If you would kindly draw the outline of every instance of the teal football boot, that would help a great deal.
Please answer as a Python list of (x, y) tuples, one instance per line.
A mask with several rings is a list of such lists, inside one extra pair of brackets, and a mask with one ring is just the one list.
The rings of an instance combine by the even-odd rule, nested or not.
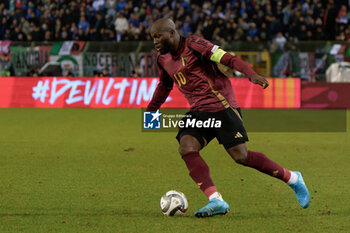
[(293, 189), (298, 201), (302, 208), (306, 208), (309, 206), (310, 200), (310, 195), (308, 190), (306, 186), (302, 176), (300, 172), (296, 171), (292, 171), (298, 175), (298, 179), (296, 183), (289, 186)]
[(224, 201), (221, 201), (215, 198), (214, 198), (210, 200), (208, 204), (196, 212), (195, 211), (195, 216), (198, 217), (210, 217), (216, 215), (224, 215), (229, 212), (230, 209), (228, 204)]

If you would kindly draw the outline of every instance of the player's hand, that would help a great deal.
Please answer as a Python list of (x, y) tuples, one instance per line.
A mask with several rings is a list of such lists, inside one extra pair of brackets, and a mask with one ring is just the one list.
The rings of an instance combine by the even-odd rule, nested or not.
[(252, 83), (260, 85), (263, 89), (265, 89), (269, 86), (269, 82), (262, 76), (257, 74), (255, 74), (251, 76), (250, 79), (250, 80)]

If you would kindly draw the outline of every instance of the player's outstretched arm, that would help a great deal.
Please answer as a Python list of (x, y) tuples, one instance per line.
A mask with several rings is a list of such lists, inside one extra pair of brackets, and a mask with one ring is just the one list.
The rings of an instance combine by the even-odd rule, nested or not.
[(220, 48), (217, 48), (211, 56), (210, 58), (212, 61), (219, 62), (224, 65), (231, 68), (231, 69), (235, 69), (239, 71), (249, 78), (249, 79), (252, 83), (260, 85), (264, 89), (268, 87), (269, 85), (268, 81), (267, 81), (263, 76), (256, 74), (256, 72), (249, 67), (249, 65), (237, 57), (230, 54)]
[(260, 85), (263, 89), (267, 88), (269, 84), (267, 80), (262, 76), (258, 75), (247, 63), (235, 56), (225, 51), (217, 45), (214, 45), (210, 42), (202, 38), (196, 37), (192, 37), (189, 41), (191, 49), (197, 51), (197, 53), (209, 59), (214, 62), (219, 63), (232, 69), (237, 70), (245, 75), (252, 83)]

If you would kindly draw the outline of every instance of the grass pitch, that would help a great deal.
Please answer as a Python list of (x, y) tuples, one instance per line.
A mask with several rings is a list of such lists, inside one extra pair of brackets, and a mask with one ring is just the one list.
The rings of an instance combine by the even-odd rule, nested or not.
[[(280, 181), (249, 168), (237, 165), (214, 139), (201, 153), (211, 169), (212, 178), (225, 199), (232, 206), (229, 215), (203, 219), (194, 218), (193, 213), (207, 203), (206, 198), (189, 177), (186, 167), (177, 151), (176, 133), (143, 133), (140, 127), (140, 109), (0, 109), (0, 232), (138, 232), (349, 232), (350, 226), (350, 177), (349, 173), (350, 157), (350, 126), (345, 133), (249, 133), (250, 141), (247, 146), (252, 150), (261, 151), (286, 168), (302, 171), (311, 195), (311, 203), (308, 209), (301, 209), (291, 189)], [(159, 205), (160, 197), (170, 189), (176, 189), (185, 193), (189, 201), (189, 209), (185, 216), (178, 217), (163, 217)], [(350, 115), (348, 111), (348, 123), (350, 122)]]

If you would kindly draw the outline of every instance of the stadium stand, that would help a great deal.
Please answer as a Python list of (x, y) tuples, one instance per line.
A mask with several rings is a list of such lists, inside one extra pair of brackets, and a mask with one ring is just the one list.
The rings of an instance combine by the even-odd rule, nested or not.
[(350, 1), (346, 0), (282, 0), (278, 1), (262, 0), (233, 0), (229, 1), (217, 0), (210, 1), (188, 0), (157, 1), (153, 0), (135, 1), (117, 0), (12, 0), (0, 2), (0, 40), (25, 41), (45, 41), (68, 40), (101, 41), (134, 41), (150, 39), (149, 31), (153, 21), (161, 17), (170, 17), (176, 22), (176, 26), (183, 35), (195, 34), (213, 41), (231, 41), (235, 40), (254, 41), (276, 41), (278, 45), (283, 47), (284, 41), (327, 40), (350, 41), (349, 9)]

